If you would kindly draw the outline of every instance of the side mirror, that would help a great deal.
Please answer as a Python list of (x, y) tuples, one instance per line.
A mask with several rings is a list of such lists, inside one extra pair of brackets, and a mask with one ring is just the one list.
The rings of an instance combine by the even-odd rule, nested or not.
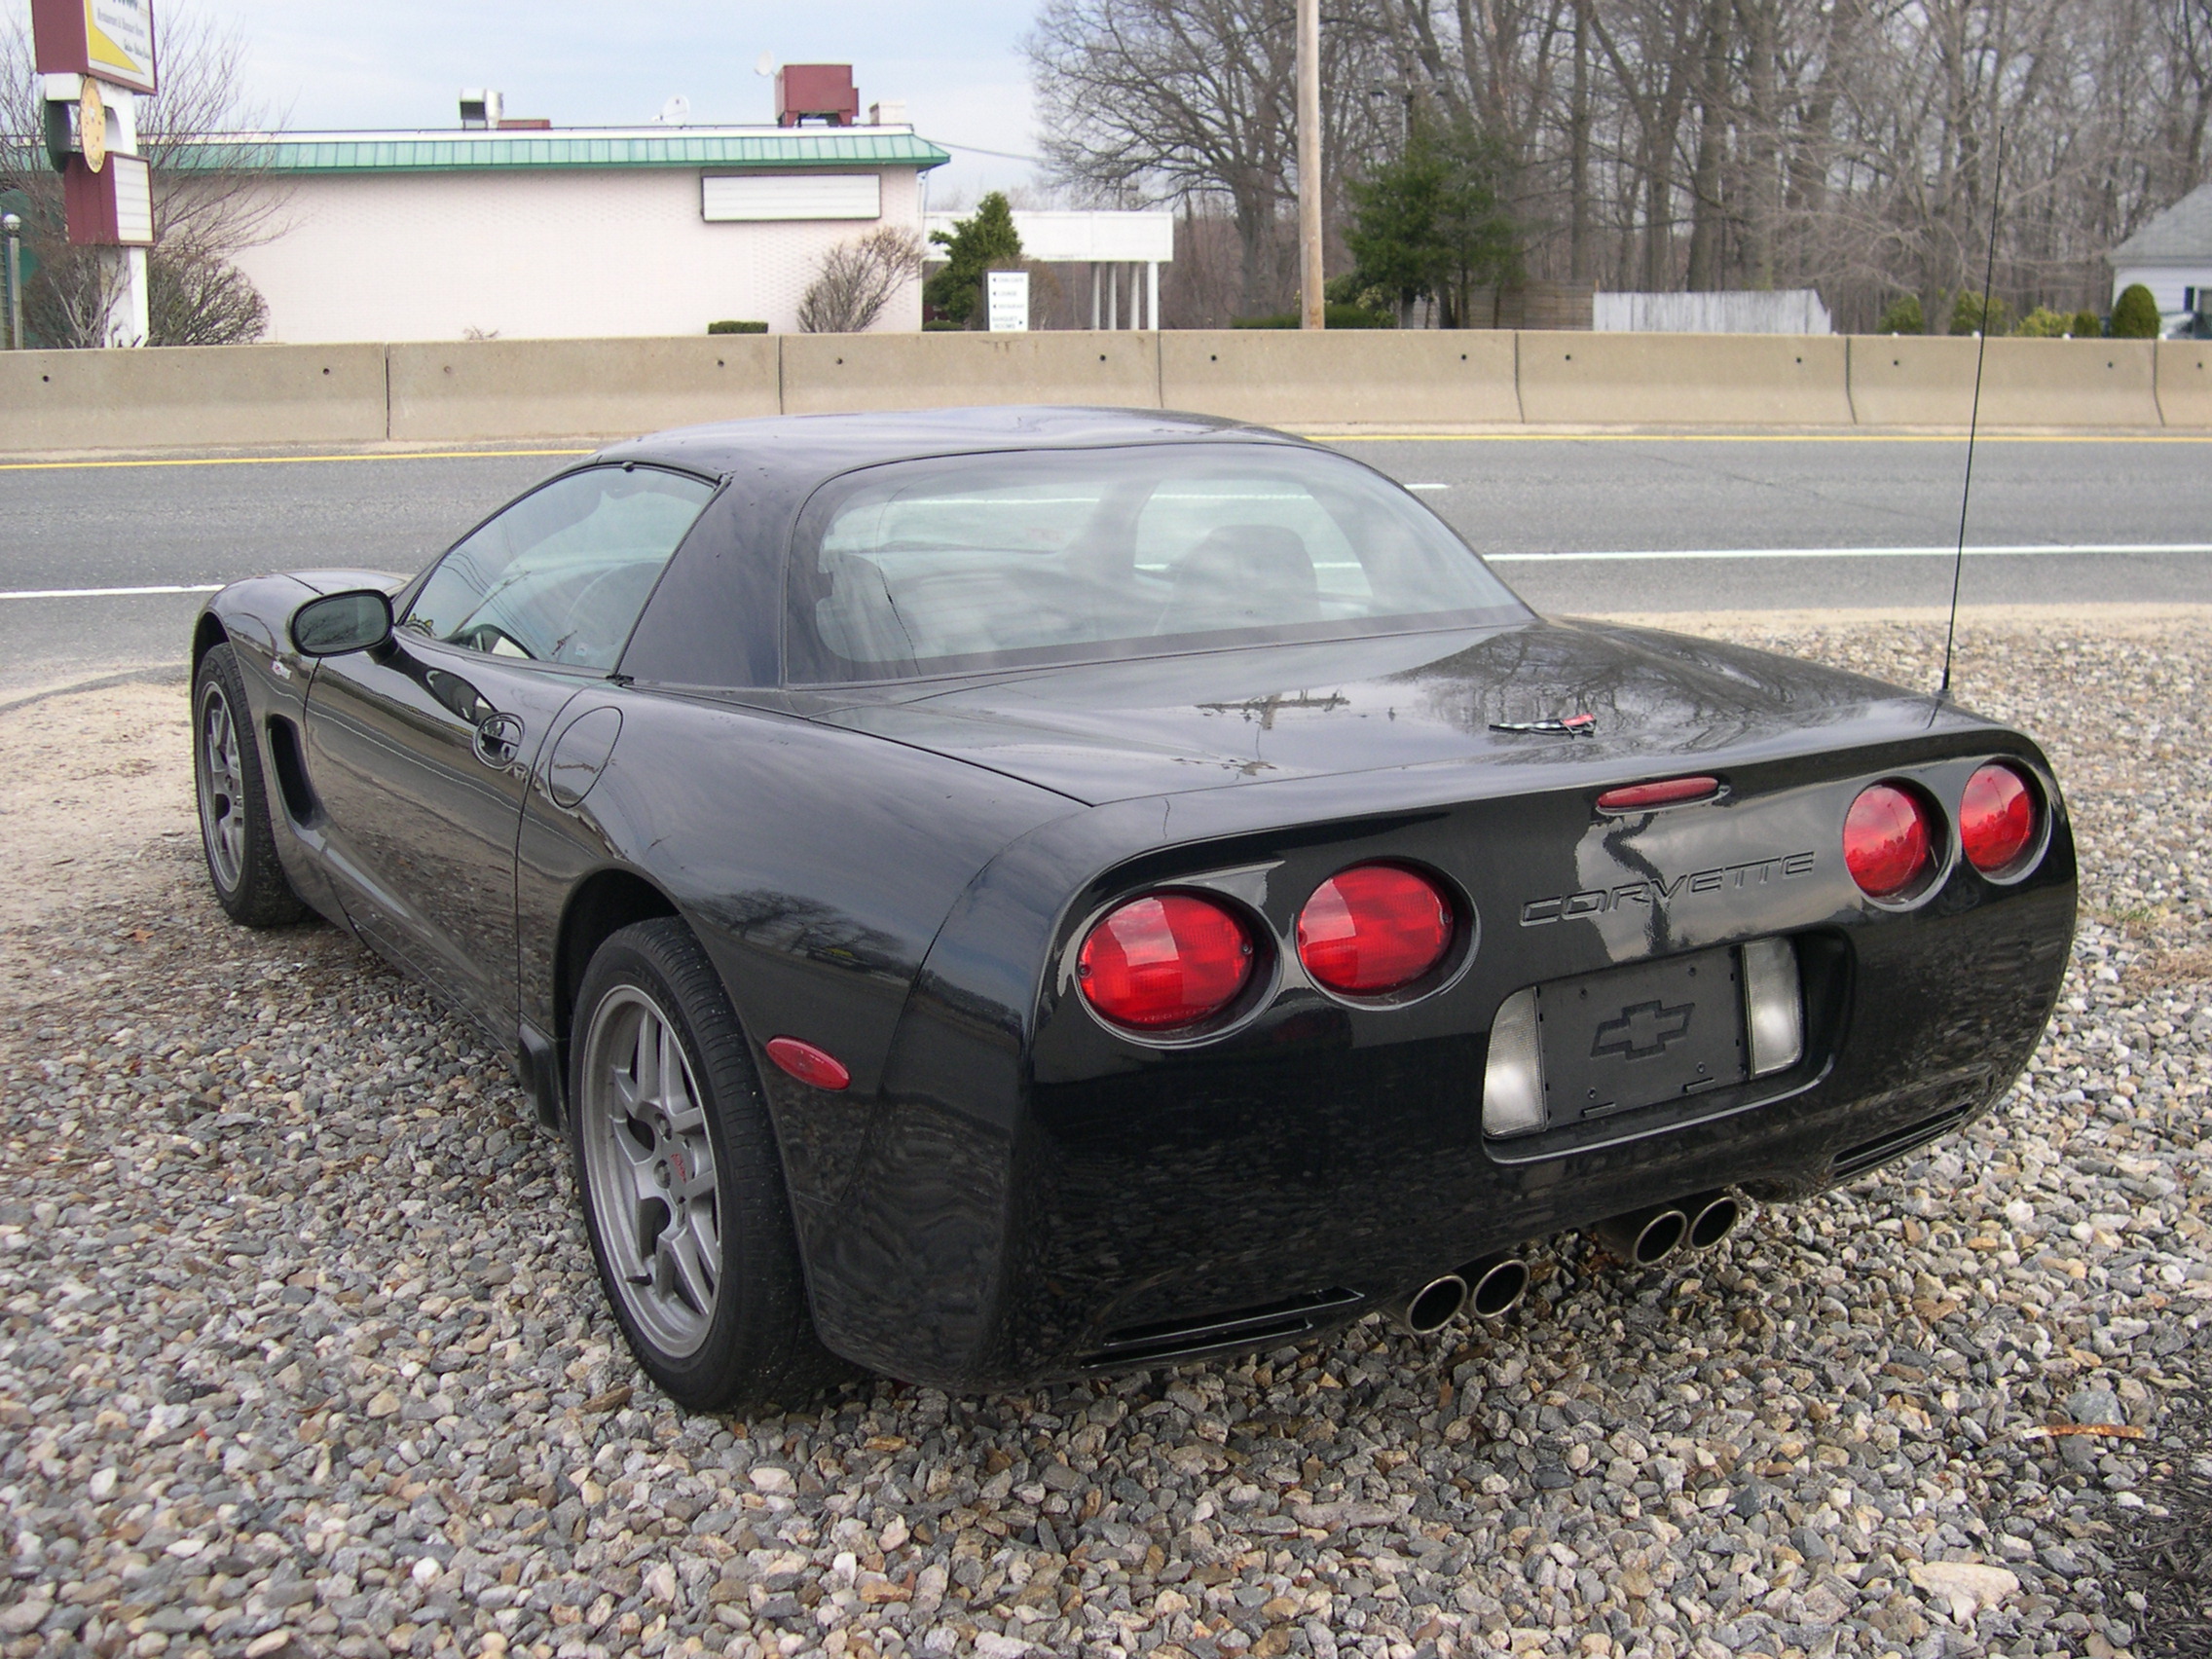
[(294, 647), (305, 656), (320, 658), (373, 648), (390, 640), (394, 628), (389, 595), (374, 589), (347, 591), (318, 597), (304, 604), (292, 614), (289, 631)]

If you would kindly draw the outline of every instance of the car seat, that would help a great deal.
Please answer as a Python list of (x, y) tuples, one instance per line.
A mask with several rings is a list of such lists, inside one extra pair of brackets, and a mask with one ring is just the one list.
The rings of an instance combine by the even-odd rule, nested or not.
[(1194, 632), (1305, 623), (1321, 620), (1316, 572), (1303, 537), (1285, 526), (1238, 523), (1215, 528), (1173, 566), (1171, 596), (1161, 624), (1161, 632)]

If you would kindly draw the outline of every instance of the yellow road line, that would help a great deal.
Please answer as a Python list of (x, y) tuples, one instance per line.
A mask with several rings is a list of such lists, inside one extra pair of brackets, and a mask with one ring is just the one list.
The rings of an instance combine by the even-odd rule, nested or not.
[(0, 472), (46, 470), (105, 469), (318, 463), (329, 462), (484, 459), (567, 458), (597, 453), (592, 449), (551, 448), (541, 449), (348, 453), (299, 456), (254, 456), (0, 462)]
[[(1305, 433), (1310, 441), (1326, 443), (1735, 443), (1859, 444), (1964, 443), (1965, 433), (1650, 433), (1588, 432), (1381, 433)], [(356, 462), (505, 459), (563, 459), (596, 454), (592, 448), (531, 448), (527, 449), (368, 452), (283, 456), (225, 456), (36, 461), (0, 461), (0, 472), (309, 464)], [(2212, 433), (2068, 434), (1984, 433), (1977, 440), (1983, 444), (2212, 444)]]
[[(1303, 433), (1310, 441), (1322, 443), (1352, 442), (1544, 442), (1567, 443), (1608, 442), (1658, 443), (1965, 443), (1965, 432), (1891, 434), (1855, 432), (1818, 433), (1774, 433), (1488, 432), (1478, 433)], [(2137, 434), (2045, 434), (1981, 432), (1976, 443), (2061, 444), (2212, 444), (2212, 434), (2151, 433)]]

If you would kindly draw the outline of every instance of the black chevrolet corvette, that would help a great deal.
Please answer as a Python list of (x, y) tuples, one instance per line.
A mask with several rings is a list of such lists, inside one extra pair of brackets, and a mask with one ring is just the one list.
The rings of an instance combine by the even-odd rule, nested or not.
[(250, 926), (319, 912), (426, 982), (511, 1051), (541, 1117), (569, 1135), (599, 1270), (639, 1360), (678, 1400), (702, 1408), (798, 1395), (850, 1363), (958, 1390), (1280, 1344), (1382, 1309), (1416, 1330), (1511, 1305), (1524, 1240), (1588, 1228), (1639, 1265), (1727, 1232), (1737, 1198), (1800, 1198), (1881, 1164), (1985, 1111), (2022, 1067), (2053, 1006), (2073, 931), (2077, 867), (2061, 792), (2032, 740), (1942, 701), (1805, 663), (1642, 629), (1536, 617), (1425, 506), (1371, 468), (1282, 434), (1198, 418), (1074, 408), (731, 422), (614, 445), (497, 512), (413, 579), (336, 570), (254, 578), (212, 597), (194, 636), (197, 784), (209, 871), (228, 913)]

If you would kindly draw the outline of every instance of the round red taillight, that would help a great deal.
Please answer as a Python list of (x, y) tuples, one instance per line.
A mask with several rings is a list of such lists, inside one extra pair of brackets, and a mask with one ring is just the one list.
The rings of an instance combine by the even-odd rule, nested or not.
[(1986, 873), (2001, 871), (2017, 861), (2034, 838), (2039, 822), (2035, 793), (2018, 772), (2009, 765), (1994, 763), (1981, 766), (1971, 777), (1962, 795), (1959, 822), (1962, 850), (1975, 868)]
[(1936, 837), (1928, 809), (1917, 795), (1893, 784), (1876, 784), (1860, 793), (1850, 808), (1842, 833), (1845, 863), (1857, 884), (1873, 899), (1892, 900), (1907, 896), (1925, 877), (1933, 863)]
[(1111, 1022), (1141, 1030), (1159, 1030), (1193, 1024), (1221, 1012), (1242, 991), (1254, 971), (1255, 947), (1243, 923), (1224, 905), (1193, 895), (1172, 893), (1148, 896), (1123, 904), (1098, 921), (1085, 939), (1078, 960), (1078, 981), (1089, 1005)]
[(1411, 870), (1388, 865), (1367, 865), (1346, 869), (1322, 884), (1306, 903), (1297, 921), (1296, 938), (1301, 961), (1316, 982), (1346, 995), (1379, 995), (1403, 987), (1432, 971), (1451, 945), (1455, 926), (1451, 903), (1433, 883)]

